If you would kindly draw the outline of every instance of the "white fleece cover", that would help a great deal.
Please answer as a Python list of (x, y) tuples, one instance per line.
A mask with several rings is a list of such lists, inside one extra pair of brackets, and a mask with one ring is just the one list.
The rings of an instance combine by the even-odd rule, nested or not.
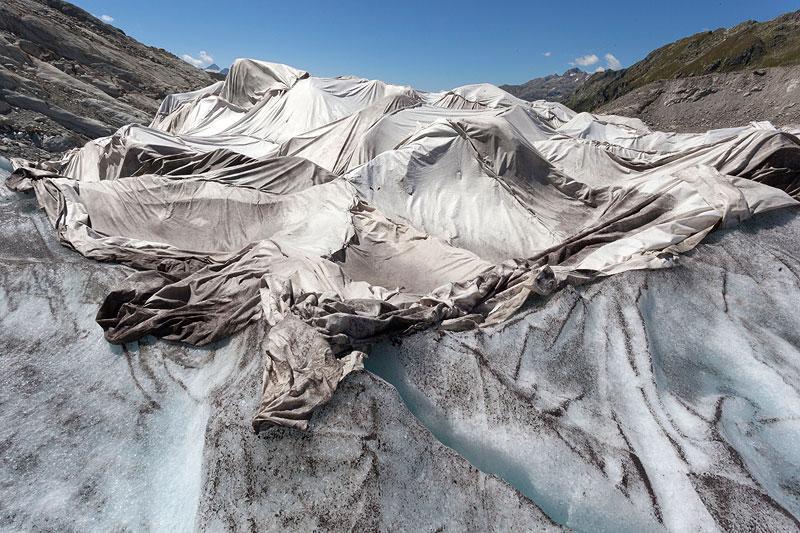
[(14, 190), (34, 189), (62, 242), (90, 259), (119, 262), (139, 270), (107, 297), (96, 318), (111, 343), (125, 343), (150, 334), (194, 344), (208, 344), (247, 326), (269, 328), (268, 363), (265, 369), (261, 404), (253, 423), (256, 430), (274, 424), (305, 428), (313, 410), (331, 398), (343, 376), (360, 367), (371, 343), (426, 328), (467, 329), (503, 322), (523, 306), (535, 305), (560, 287), (630, 270), (667, 267), (717, 227), (733, 225), (757, 213), (794, 205), (800, 179), (800, 142), (794, 134), (760, 123), (699, 134), (654, 133), (638, 119), (573, 112), (561, 104), (523, 101), (491, 85), (479, 83), (436, 94), (354, 77), (320, 78), (286, 65), (238, 59), (225, 80), (202, 90), (167, 97), (150, 126), (131, 125), (49, 162), (14, 161), (15, 171), (6, 183)]

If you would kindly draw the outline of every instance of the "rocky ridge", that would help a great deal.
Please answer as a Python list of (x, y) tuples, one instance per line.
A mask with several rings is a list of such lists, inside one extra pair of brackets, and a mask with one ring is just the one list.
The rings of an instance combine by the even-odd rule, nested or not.
[(109, 134), (127, 123), (148, 123), (166, 94), (196, 89), (214, 82), (211, 75), (186, 63), (165, 50), (146, 46), (74, 5), (60, 0), (6, 0), (0, 4), (0, 154), (35, 159), (48, 159), (69, 148), (82, 145), (90, 139)]
[(747, 21), (731, 28), (724, 28), (696, 34), (654, 50), (644, 59), (625, 69), (596, 73), (566, 100), (566, 105), (577, 111), (591, 111), (651, 82), (775, 67), (791, 66), (800, 63), (800, 11), (795, 11), (765, 22)]
[(571, 68), (561, 75), (553, 74), (530, 80), (522, 84), (516, 85), (502, 85), (500, 88), (518, 97), (528, 101), (541, 100), (545, 100), (559, 102), (563, 102), (579, 87), (591, 76), (587, 73), (579, 68)]
[(508, 85), (502, 87), (525, 100), (550, 99), (562, 102), (574, 110), (638, 117), (656, 130), (687, 132), (700, 132), (712, 128), (739, 126), (750, 121), (768, 120), (779, 126), (795, 126), (800, 122), (800, 11), (786, 14), (766, 22), (746, 21), (734, 27), (699, 33), (654, 50), (644, 59), (627, 68), (586, 75), (565, 94), (549, 94), (544, 84), (559, 81), (552, 77), (539, 78), (518, 86)]
[(748, 122), (767, 120), (782, 126), (795, 126), (800, 124), (800, 66), (759, 69), (654, 82), (630, 92), (596, 109), (598, 113), (638, 117), (654, 129), (665, 131), (698, 132), (713, 128), (735, 127)]

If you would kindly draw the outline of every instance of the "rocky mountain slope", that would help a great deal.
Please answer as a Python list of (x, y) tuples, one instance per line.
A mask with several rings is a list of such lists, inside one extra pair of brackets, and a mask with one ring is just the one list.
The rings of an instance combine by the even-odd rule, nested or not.
[(662, 47), (652, 52), (643, 60), (626, 69), (596, 73), (567, 100), (567, 105), (578, 111), (587, 111), (598, 107), (631, 91), (655, 81), (666, 80), (768, 67), (792, 65), (800, 63), (800, 10), (766, 22), (747, 21), (728, 29), (724, 28), (693, 35)]
[(170, 93), (195, 89), (213, 83), (211, 75), (187, 64), (165, 50), (146, 46), (74, 5), (58, 0), (4, 0), (0, 4), (0, 155), (40, 159), (84, 143), (91, 138), (109, 134), (124, 124), (135, 122), (148, 123), (163, 97)]
[(740, 124), (749, 120), (771, 120), (781, 124), (797, 123), (800, 118), (800, 94), (797, 90), (797, 69), (791, 66), (800, 64), (800, 10), (766, 22), (747, 21), (736, 26), (697, 34), (656, 49), (643, 60), (625, 69), (594, 74), (564, 102), (577, 111), (599, 110), (605, 112), (617, 112), (641, 118), (658, 129), (674, 129), (686, 131), (700, 131), (711, 125), (718, 126)]
[(800, 124), (800, 66), (790, 66), (692, 77), (673, 80), (656, 81), (628, 93), (596, 109), (600, 113), (638, 117), (655, 129), (670, 131), (702, 131), (712, 128), (734, 127), (753, 121), (767, 120), (783, 126)]
[(571, 68), (561, 75), (555, 74), (533, 79), (519, 85), (502, 85), (501, 88), (514, 95), (525, 100), (531, 101), (543, 99), (550, 101), (563, 102), (583, 84), (591, 75), (578, 68)]

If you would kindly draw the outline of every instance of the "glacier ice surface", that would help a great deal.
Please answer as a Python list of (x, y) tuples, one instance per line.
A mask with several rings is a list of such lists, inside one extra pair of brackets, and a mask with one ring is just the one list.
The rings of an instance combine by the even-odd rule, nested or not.
[(351, 375), (331, 402), (316, 414), (308, 433), (281, 427), (256, 436), (248, 420), (256, 406), (264, 355), (263, 334), (253, 327), (224, 341), (200, 348), (148, 338), (119, 347), (108, 344), (93, 319), (107, 291), (130, 273), (125, 267), (88, 261), (59, 244), (31, 194), (24, 198), (0, 188), (0, 506), (0, 530), (74, 531), (309, 530), (547, 530), (560, 529), (536, 505), (498, 477), (482, 472), (440, 443), (416, 421), (389, 384), (367, 372)]
[(539, 505), (554, 521), (582, 531), (705, 530), (797, 530), (800, 511), (800, 434), (799, 414), (800, 330), (796, 313), (800, 299), (800, 222), (794, 209), (750, 220), (737, 229), (716, 233), (669, 270), (627, 272), (590, 285), (564, 289), (547, 302), (535, 304), (505, 324), (466, 332), (427, 332), (376, 347), (365, 366), (395, 385), (412, 412), (441, 440), (486, 472), (502, 477)]

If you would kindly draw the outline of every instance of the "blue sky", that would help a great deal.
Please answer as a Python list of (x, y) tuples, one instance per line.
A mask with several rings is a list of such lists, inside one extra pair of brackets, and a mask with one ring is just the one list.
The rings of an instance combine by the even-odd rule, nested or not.
[(250, 57), (291, 64), (322, 76), (351, 74), (411, 85), (421, 89), (436, 90), (474, 82), (519, 83), (538, 76), (566, 70), (578, 61), (587, 72), (618, 62), (625, 67), (641, 59), (652, 49), (693, 33), (736, 24), (747, 19), (766, 20), (788, 11), (800, 9), (800, 0), (707, 0), (569, 1), (427, 1), (405, 0), (382, 3), (365, 0), (308, 1), (228, 0), (72, 0), (94, 15), (114, 18), (111, 23), (142, 42), (201, 60), (201, 52), (221, 66), (228, 66), (236, 57)]

